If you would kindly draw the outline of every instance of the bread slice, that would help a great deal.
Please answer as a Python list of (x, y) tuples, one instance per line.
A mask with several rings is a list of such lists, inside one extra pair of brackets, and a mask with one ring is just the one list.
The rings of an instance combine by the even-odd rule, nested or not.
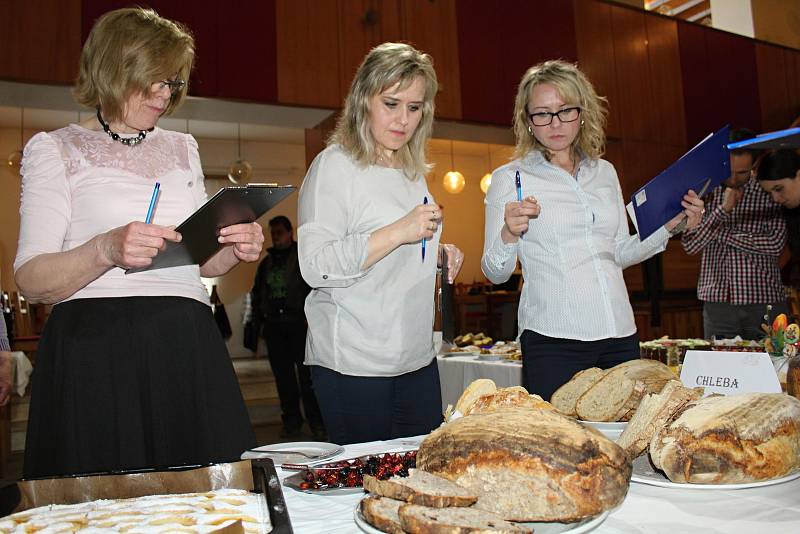
[(387, 480), (381, 480), (369, 475), (363, 475), (363, 488), (371, 493), (398, 500), (431, 507), (439, 508), (451, 506), (458, 507), (469, 506), (476, 502), (479, 497), (475, 493), (444, 478), (418, 469), (410, 469), (408, 478), (395, 476)]
[(671, 380), (664, 387), (660, 393), (647, 395), (641, 402), (638, 409), (617, 441), (617, 444), (623, 448), (632, 460), (646, 451), (655, 433), (668, 423), (679, 410), (689, 403), (695, 401), (701, 397), (703, 392), (702, 388), (686, 388), (678, 380)]
[(471, 415), (479, 413), (487, 413), (511, 407), (523, 407), (548, 409), (553, 410), (554, 408), (551, 404), (543, 400), (540, 396), (529, 394), (526, 389), (519, 386), (515, 386), (507, 388), (500, 388), (491, 393), (483, 395), (476, 399), (463, 415)]
[(636, 408), (647, 390), (643, 382), (627, 378), (623, 370), (612, 369), (582, 395), (579, 398), (576, 404), (576, 411), (579, 419), (587, 421), (609, 422), (616, 421), (619, 416), (625, 414), (631, 409)]
[(533, 533), (533, 531), (529, 528), (506, 521), (494, 514), (472, 508), (443, 508), (437, 509), (411, 504), (403, 504), (399, 510), (400, 521), (403, 529), (410, 534), (501, 534)]
[(371, 525), (381, 531), (392, 534), (403, 534), (404, 530), (401, 526), (398, 511), (403, 502), (378, 496), (366, 496), (360, 503), (360, 511), (365, 520)]
[(497, 388), (495, 383), (490, 379), (477, 379), (472, 382), (464, 391), (457, 402), (455, 408), (458, 411), (464, 415), (476, 400), (483, 395), (493, 393)]
[(572, 378), (553, 393), (550, 401), (557, 410), (563, 414), (574, 417), (577, 415), (576, 408), (576, 404), (579, 397), (598, 381), (606, 373), (602, 369), (595, 367), (577, 372)]

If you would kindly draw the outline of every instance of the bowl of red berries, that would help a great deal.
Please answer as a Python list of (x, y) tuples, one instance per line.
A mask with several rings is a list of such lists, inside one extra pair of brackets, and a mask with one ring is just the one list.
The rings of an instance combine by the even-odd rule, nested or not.
[(284, 479), (284, 485), (296, 490), (311, 493), (329, 492), (346, 493), (362, 492), (363, 474), (369, 474), (381, 480), (385, 480), (393, 476), (408, 476), (408, 471), (416, 466), (416, 450), (403, 452), (376, 454), (310, 466), (291, 475)]

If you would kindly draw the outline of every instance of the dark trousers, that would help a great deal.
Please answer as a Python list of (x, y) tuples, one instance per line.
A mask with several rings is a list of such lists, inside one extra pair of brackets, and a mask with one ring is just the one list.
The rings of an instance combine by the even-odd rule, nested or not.
[(426, 434), (440, 425), (442, 421), (441, 409), (441, 395), (438, 369), (435, 358), (430, 364), (416, 371), (393, 377), (366, 377), (345, 375), (321, 366), (310, 366), (314, 389), (320, 404), (327, 431), (332, 442), (342, 444), (365, 442)]
[(523, 356), (523, 385), (529, 392), (539, 395), (547, 401), (559, 387), (568, 381), (579, 371), (593, 367), (607, 369), (626, 361), (639, 358), (640, 354), (638, 334), (622, 338), (613, 338), (594, 341), (583, 341), (548, 337), (526, 329), (520, 339), (521, 348)]
[(305, 322), (284, 322), (267, 320), (264, 329), (264, 334), (271, 368), (274, 375), (281, 407), (283, 426), (289, 430), (297, 430), (302, 426), (303, 418), (299, 407), (301, 398), (306, 419), (312, 429), (322, 428), (322, 419), (316, 397), (313, 391), (309, 368), (303, 364), (304, 358), (307, 326)]
[[(733, 338), (738, 335), (745, 339), (759, 340), (767, 336), (760, 326), (763, 322), (769, 324), (779, 313), (791, 314), (786, 300), (777, 302), (758, 304), (748, 304), (738, 305), (722, 302), (705, 301), (703, 305), (704, 333), (705, 340), (714, 337), (718, 339)], [(768, 304), (773, 308), (768, 312), (767, 308)], [(768, 320), (764, 319), (764, 314), (768, 314)]]

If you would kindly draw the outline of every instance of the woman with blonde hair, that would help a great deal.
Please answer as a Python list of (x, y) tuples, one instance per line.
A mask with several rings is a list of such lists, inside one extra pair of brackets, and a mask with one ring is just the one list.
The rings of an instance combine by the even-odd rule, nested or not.
[[(82, 123), (33, 136), (23, 152), (20, 238), (14, 266), (17, 288), (31, 301), (54, 304), (37, 350), (25, 452), (24, 476), (34, 477), (234, 460), (256, 443), (227, 350), (211, 313), (208, 296), (200, 277), (222, 276), (241, 261), (258, 261), (264, 237), (259, 224), (239, 224), (220, 229), (221, 249), (202, 266), (190, 265), (126, 274), (127, 269), (148, 266), (169, 241), (181, 241), (174, 227), (204, 203), (206, 195), (197, 144), (192, 136), (157, 128), (158, 119), (181, 105), (194, 59), (194, 42), (187, 30), (147, 9), (113, 10), (98, 19), (83, 48), (75, 94), (77, 102), (95, 109), (95, 115)], [(161, 184), (151, 221), (144, 221), (156, 182)]]
[[(433, 299), (442, 214), (426, 184), (425, 146), (431, 134), (438, 82), (429, 56), (403, 43), (384, 43), (370, 51), (355, 74), (341, 117), (327, 147), (314, 159), (300, 190), (298, 241), (301, 272), (312, 290), (304, 305), (309, 325), (305, 364), (310, 366), (313, 385), (331, 441), (341, 444), (428, 433), (441, 422), (441, 401), (432, 330), (434, 317)], [(451, 271), (455, 277), (463, 256), (454, 248), (449, 254)]]
[(486, 198), (485, 241), (481, 264), (484, 274), (496, 285), (509, 279), (519, 258), (525, 282), (520, 297), (518, 321), (523, 359), (523, 385), (546, 399), (578, 371), (592, 367), (608, 368), (639, 356), (638, 338), (622, 270), (663, 251), (673, 230), (686, 215), (689, 229), (698, 225), (704, 203), (690, 190), (681, 202), (685, 210), (643, 242), (629, 232), (620, 184), (614, 167), (604, 159), (606, 100), (597, 95), (591, 83), (575, 65), (557, 60), (534, 65), (524, 74), (517, 91), (513, 121), (516, 144), (515, 159), (494, 171)]

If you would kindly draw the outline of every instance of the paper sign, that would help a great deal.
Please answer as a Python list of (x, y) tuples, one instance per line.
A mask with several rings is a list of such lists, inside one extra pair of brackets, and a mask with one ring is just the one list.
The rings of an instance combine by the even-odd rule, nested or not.
[(685, 356), (680, 378), (684, 385), (688, 387), (704, 387), (707, 393), (719, 393), (727, 395), (756, 392), (771, 393), (778, 393), (782, 391), (771, 358), (767, 353), (745, 352), (707, 351), (688, 350)]

